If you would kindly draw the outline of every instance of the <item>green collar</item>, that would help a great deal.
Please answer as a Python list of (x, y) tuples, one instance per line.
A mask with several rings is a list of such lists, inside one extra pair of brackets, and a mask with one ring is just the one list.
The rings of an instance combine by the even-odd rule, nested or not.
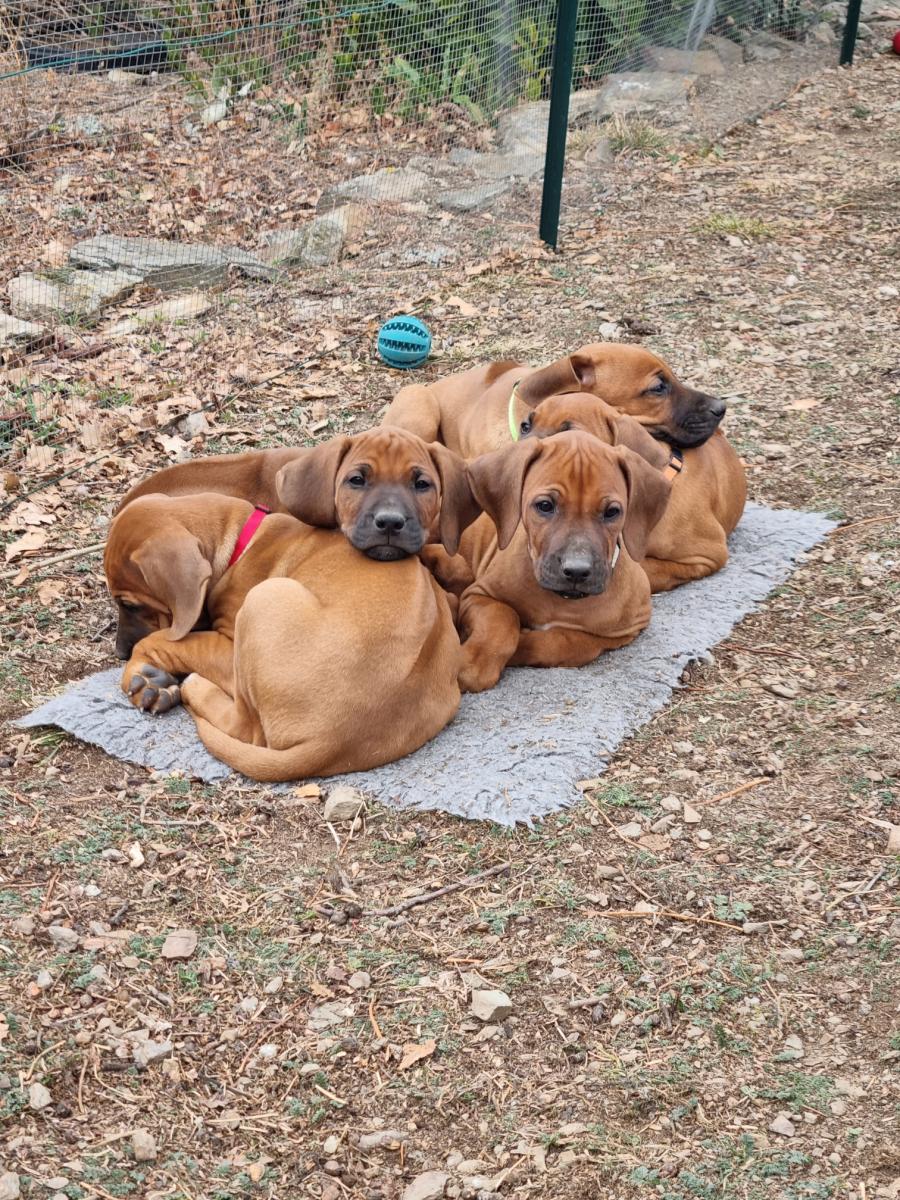
[(512, 440), (515, 442), (519, 440), (519, 431), (517, 422), (515, 416), (515, 407), (519, 383), (517, 382), (511, 391), (508, 408), (508, 424)]

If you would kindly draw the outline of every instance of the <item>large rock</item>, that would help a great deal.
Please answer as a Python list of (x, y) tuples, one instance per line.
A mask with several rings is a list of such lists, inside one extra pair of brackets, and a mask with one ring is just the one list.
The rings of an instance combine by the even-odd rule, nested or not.
[(608, 76), (597, 106), (606, 116), (653, 112), (662, 109), (667, 113), (686, 105), (696, 79), (693, 75), (673, 72), (653, 71), (614, 73)]
[(320, 212), (325, 212), (350, 202), (378, 205), (403, 202), (425, 198), (434, 186), (430, 177), (419, 171), (407, 168), (383, 168), (373, 173), (359, 176), (328, 189), (319, 199), (318, 208)]
[(69, 261), (73, 266), (106, 272), (115, 271), (128, 272), (136, 276), (140, 282), (163, 291), (187, 287), (204, 287), (225, 283), (230, 266), (253, 278), (272, 279), (271, 269), (256, 256), (240, 249), (200, 243), (183, 243), (158, 239), (132, 238), (102, 235), (77, 243), (69, 252)]
[(440, 1200), (444, 1195), (450, 1177), (445, 1171), (431, 1170), (423, 1173), (416, 1177), (404, 1190), (402, 1194), (402, 1200)]
[(347, 204), (318, 216), (300, 229), (278, 231), (270, 235), (260, 256), (266, 263), (283, 266), (322, 267), (334, 264), (339, 260), (346, 239), (361, 229), (363, 222), (363, 210), (357, 204)]
[(0, 311), (0, 349), (12, 347), (25, 347), (39, 340), (47, 334), (44, 326), (22, 320)]
[(549, 101), (536, 101), (521, 105), (502, 115), (498, 121), (497, 130), (498, 141), (502, 151), (506, 154), (525, 155), (539, 153), (543, 150), (546, 140), (549, 115)]
[(527, 152), (502, 154), (498, 153), (480, 153), (468, 149), (458, 148), (450, 152), (448, 160), (451, 164), (470, 168), (477, 176), (486, 179), (530, 178), (539, 173), (543, 166), (543, 154)]
[(140, 274), (123, 270), (73, 270), (65, 268), (46, 276), (26, 273), (11, 280), (8, 289), (11, 312), (18, 317), (28, 319), (35, 317), (56, 320), (80, 321), (90, 324), (105, 306), (125, 299), (143, 280)]
[(719, 56), (713, 50), (703, 50), (691, 51), (666, 47), (645, 46), (642, 51), (643, 61), (651, 70), (676, 73), (690, 73), (702, 76), (722, 76), (725, 72), (725, 68)]
[(744, 41), (744, 53), (746, 61), (755, 62), (765, 62), (778, 60), (796, 51), (798, 47), (797, 44), (779, 36), (763, 30), (759, 30), (750, 34)]
[(447, 191), (440, 197), (440, 203), (442, 207), (450, 211), (461, 212), (477, 211), (487, 207), (491, 202), (506, 192), (509, 186), (509, 181), (499, 181), (491, 183), (486, 183), (470, 188)]
[(714, 52), (725, 66), (730, 67), (742, 66), (744, 60), (743, 47), (730, 39), (716, 35), (707, 34), (703, 39), (700, 45), (700, 49)]

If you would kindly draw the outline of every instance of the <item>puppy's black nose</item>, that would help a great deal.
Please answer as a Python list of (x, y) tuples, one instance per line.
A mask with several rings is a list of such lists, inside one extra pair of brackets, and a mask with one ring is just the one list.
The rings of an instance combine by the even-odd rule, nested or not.
[(576, 583), (584, 582), (591, 575), (592, 565), (589, 559), (574, 556), (564, 560), (561, 565), (563, 576), (571, 582)]
[(721, 420), (727, 410), (727, 405), (724, 399), (716, 397), (711, 397), (708, 407), (710, 414), (718, 420)]
[(406, 517), (401, 513), (395, 510), (382, 510), (375, 514), (374, 519), (375, 526), (379, 531), (391, 533), (399, 533), (404, 527), (406, 523)]

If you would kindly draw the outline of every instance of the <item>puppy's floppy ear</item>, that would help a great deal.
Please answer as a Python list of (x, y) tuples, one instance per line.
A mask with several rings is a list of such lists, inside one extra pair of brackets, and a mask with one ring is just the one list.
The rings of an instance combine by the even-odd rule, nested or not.
[(342, 462), (350, 447), (351, 439), (346, 436), (338, 436), (315, 447), (306, 454), (282, 467), (276, 475), (275, 487), (284, 510), (308, 525), (325, 528), (333, 528), (339, 525), (335, 502), (336, 478)]
[(461, 533), (480, 515), (481, 507), (473, 493), (464, 460), (441, 443), (430, 443), (428, 450), (441, 481), (441, 507), (439, 521), (440, 541), (449, 556), (457, 554)]
[(165, 632), (169, 640), (177, 640), (187, 635), (197, 623), (202, 612), (213, 568), (203, 554), (200, 542), (186, 528), (176, 533), (160, 533), (147, 539), (132, 555), (132, 560), (139, 569), (151, 594), (163, 602), (172, 614), (172, 624)]
[(614, 416), (610, 423), (613, 435), (612, 445), (626, 447), (654, 466), (664, 465), (668, 457), (665, 451), (640, 423), (627, 415)]
[(645, 557), (647, 543), (650, 533), (665, 512), (672, 486), (660, 470), (649, 465), (644, 459), (627, 448), (619, 447), (616, 451), (627, 484), (628, 500), (622, 537), (629, 556), (638, 563)]
[(469, 463), (466, 469), (474, 497), (497, 527), (499, 549), (504, 549), (511, 541), (521, 518), (521, 501), (525, 475), (529, 467), (542, 451), (543, 440), (530, 438), (497, 451), (482, 456)]
[(522, 379), (518, 386), (518, 395), (521, 400), (533, 406), (549, 396), (572, 391), (592, 392), (595, 381), (595, 368), (593, 359), (589, 355), (582, 352), (577, 353), (560, 359)]

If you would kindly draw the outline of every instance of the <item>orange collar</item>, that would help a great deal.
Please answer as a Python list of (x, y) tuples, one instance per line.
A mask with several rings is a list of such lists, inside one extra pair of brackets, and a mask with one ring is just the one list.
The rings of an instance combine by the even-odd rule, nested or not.
[(676, 448), (671, 448), (670, 453), (669, 460), (666, 466), (663, 470), (665, 477), (671, 481), (674, 481), (682, 471), (684, 466), (684, 461), (682, 452)]

